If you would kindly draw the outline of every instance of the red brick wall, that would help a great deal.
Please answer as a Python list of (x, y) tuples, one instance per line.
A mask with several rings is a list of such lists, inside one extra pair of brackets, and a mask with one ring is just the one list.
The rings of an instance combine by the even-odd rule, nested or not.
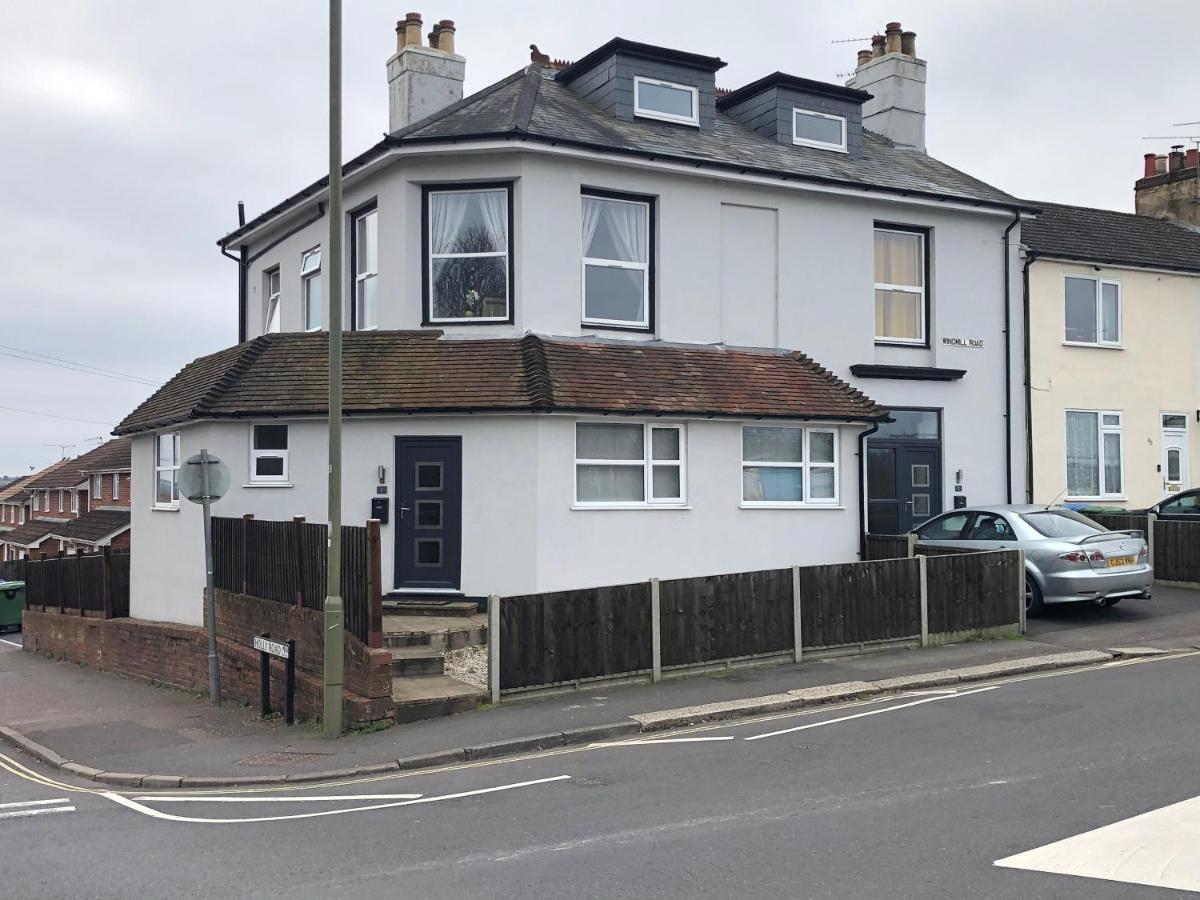
[[(23, 615), (23, 649), (51, 657), (84, 663), (92, 667), (194, 691), (207, 691), (207, 634), (200, 628), (128, 618), (109, 620), (26, 610)], [(226, 698), (240, 700), (257, 707), (259, 700), (259, 654), (251, 648), (219, 637), (218, 642), (222, 691)], [(343, 690), (344, 716), (349, 728), (389, 718), (393, 708), (391, 698), (370, 698)], [(298, 718), (318, 719), (321, 715), (323, 690), (321, 678), (297, 669), (295, 703)], [(282, 711), (284, 700), (283, 669), (277, 660), (272, 673), (272, 708)]]
[(125, 551), (130, 550), (131, 544), (131, 530), (127, 530), (111, 540), (111, 547), (115, 550), (121, 550)]
[[(92, 480), (93, 476), (89, 476), (87, 492), (92, 507), (113, 507), (130, 508), (131, 477), (129, 473), (106, 473), (102, 476), (101, 494), (99, 498), (92, 498)], [(118, 498), (114, 500), (112, 490), (114, 474), (120, 479)]]

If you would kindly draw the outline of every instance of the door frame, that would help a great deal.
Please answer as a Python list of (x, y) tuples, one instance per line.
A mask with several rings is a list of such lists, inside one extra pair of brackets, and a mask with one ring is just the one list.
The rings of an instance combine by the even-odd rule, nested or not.
[[(889, 411), (934, 413), (937, 417), (938, 431), (938, 440), (909, 440), (886, 438), (878, 438), (873, 435), (866, 437), (863, 457), (860, 461), (863, 474), (863, 491), (864, 521), (869, 534), (870, 510), (869, 480), (867, 468), (871, 446), (897, 449), (911, 447), (915, 449), (935, 450), (939, 482), (936, 495), (941, 499), (941, 509), (932, 512), (932, 497), (931, 500), (931, 513), (924, 521), (929, 521), (948, 511), (946, 505), (944, 450), (945, 418), (944, 407), (903, 406), (888, 406)], [(897, 498), (897, 503), (903, 506), (903, 501)], [(912, 524), (909, 530), (919, 526)], [(897, 480), (900, 472), (897, 468)]]
[[(393, 513), (394, 531), (392, 543), (393, 570), (392, 575), (392, 592), (407, 594), (444, 594), (461, 595), (463, 497), (462, 458), (462, 435), (393, 435), (393, 478), (394, 486)], [(401, 582), (400, 548), (403, 535), (402, 516), (402, 478), (407, 477), (406, 469), (401, 464), (401, 454), (404, 447), (418, 447), (424, 444), (451, 448), (457, 460), (457, 486), (451, 491), (444, 486), (451, 482), (443, 480), (443, 493), (457, 493), (457, 512), (453, 532), (455, 552), (450, 566), (452, 584), (427, 586)], [(443, 501), (443, 510), (450, 507)]]

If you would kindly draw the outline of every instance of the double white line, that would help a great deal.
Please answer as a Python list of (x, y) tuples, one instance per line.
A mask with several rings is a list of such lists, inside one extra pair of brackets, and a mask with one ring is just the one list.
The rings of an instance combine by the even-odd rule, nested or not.
[(67, 798), (49, 799), (4, 803), (0, 803), (0, 819), (18, 818), (53, 813), (74, 812), (75, 808)]

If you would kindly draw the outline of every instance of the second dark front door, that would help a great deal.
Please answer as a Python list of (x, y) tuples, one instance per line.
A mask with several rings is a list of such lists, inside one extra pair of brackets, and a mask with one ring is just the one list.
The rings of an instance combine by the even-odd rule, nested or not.
[(878, 434), (867, 440), (867, 460), (868, 532), (875, 534), (903, 534), (942, 512), (942, 486), (940, 416), (936, 410), (891, 410), (896, 422), (883, 426)]
[(396, 437), (395, 587), (405, 589), (458, 589), (460, 585), (461, 553), (461, 437)]

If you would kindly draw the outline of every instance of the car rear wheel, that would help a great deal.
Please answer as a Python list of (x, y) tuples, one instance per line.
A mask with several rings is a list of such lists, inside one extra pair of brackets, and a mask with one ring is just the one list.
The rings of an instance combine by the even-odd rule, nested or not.
[(1042, 614), (1044, 607), (1043, 596), (1040, 587), (1032, 576), (1027, 574), (1025, 581), (1025, 608), (1027, 617), (1036, 617)]

